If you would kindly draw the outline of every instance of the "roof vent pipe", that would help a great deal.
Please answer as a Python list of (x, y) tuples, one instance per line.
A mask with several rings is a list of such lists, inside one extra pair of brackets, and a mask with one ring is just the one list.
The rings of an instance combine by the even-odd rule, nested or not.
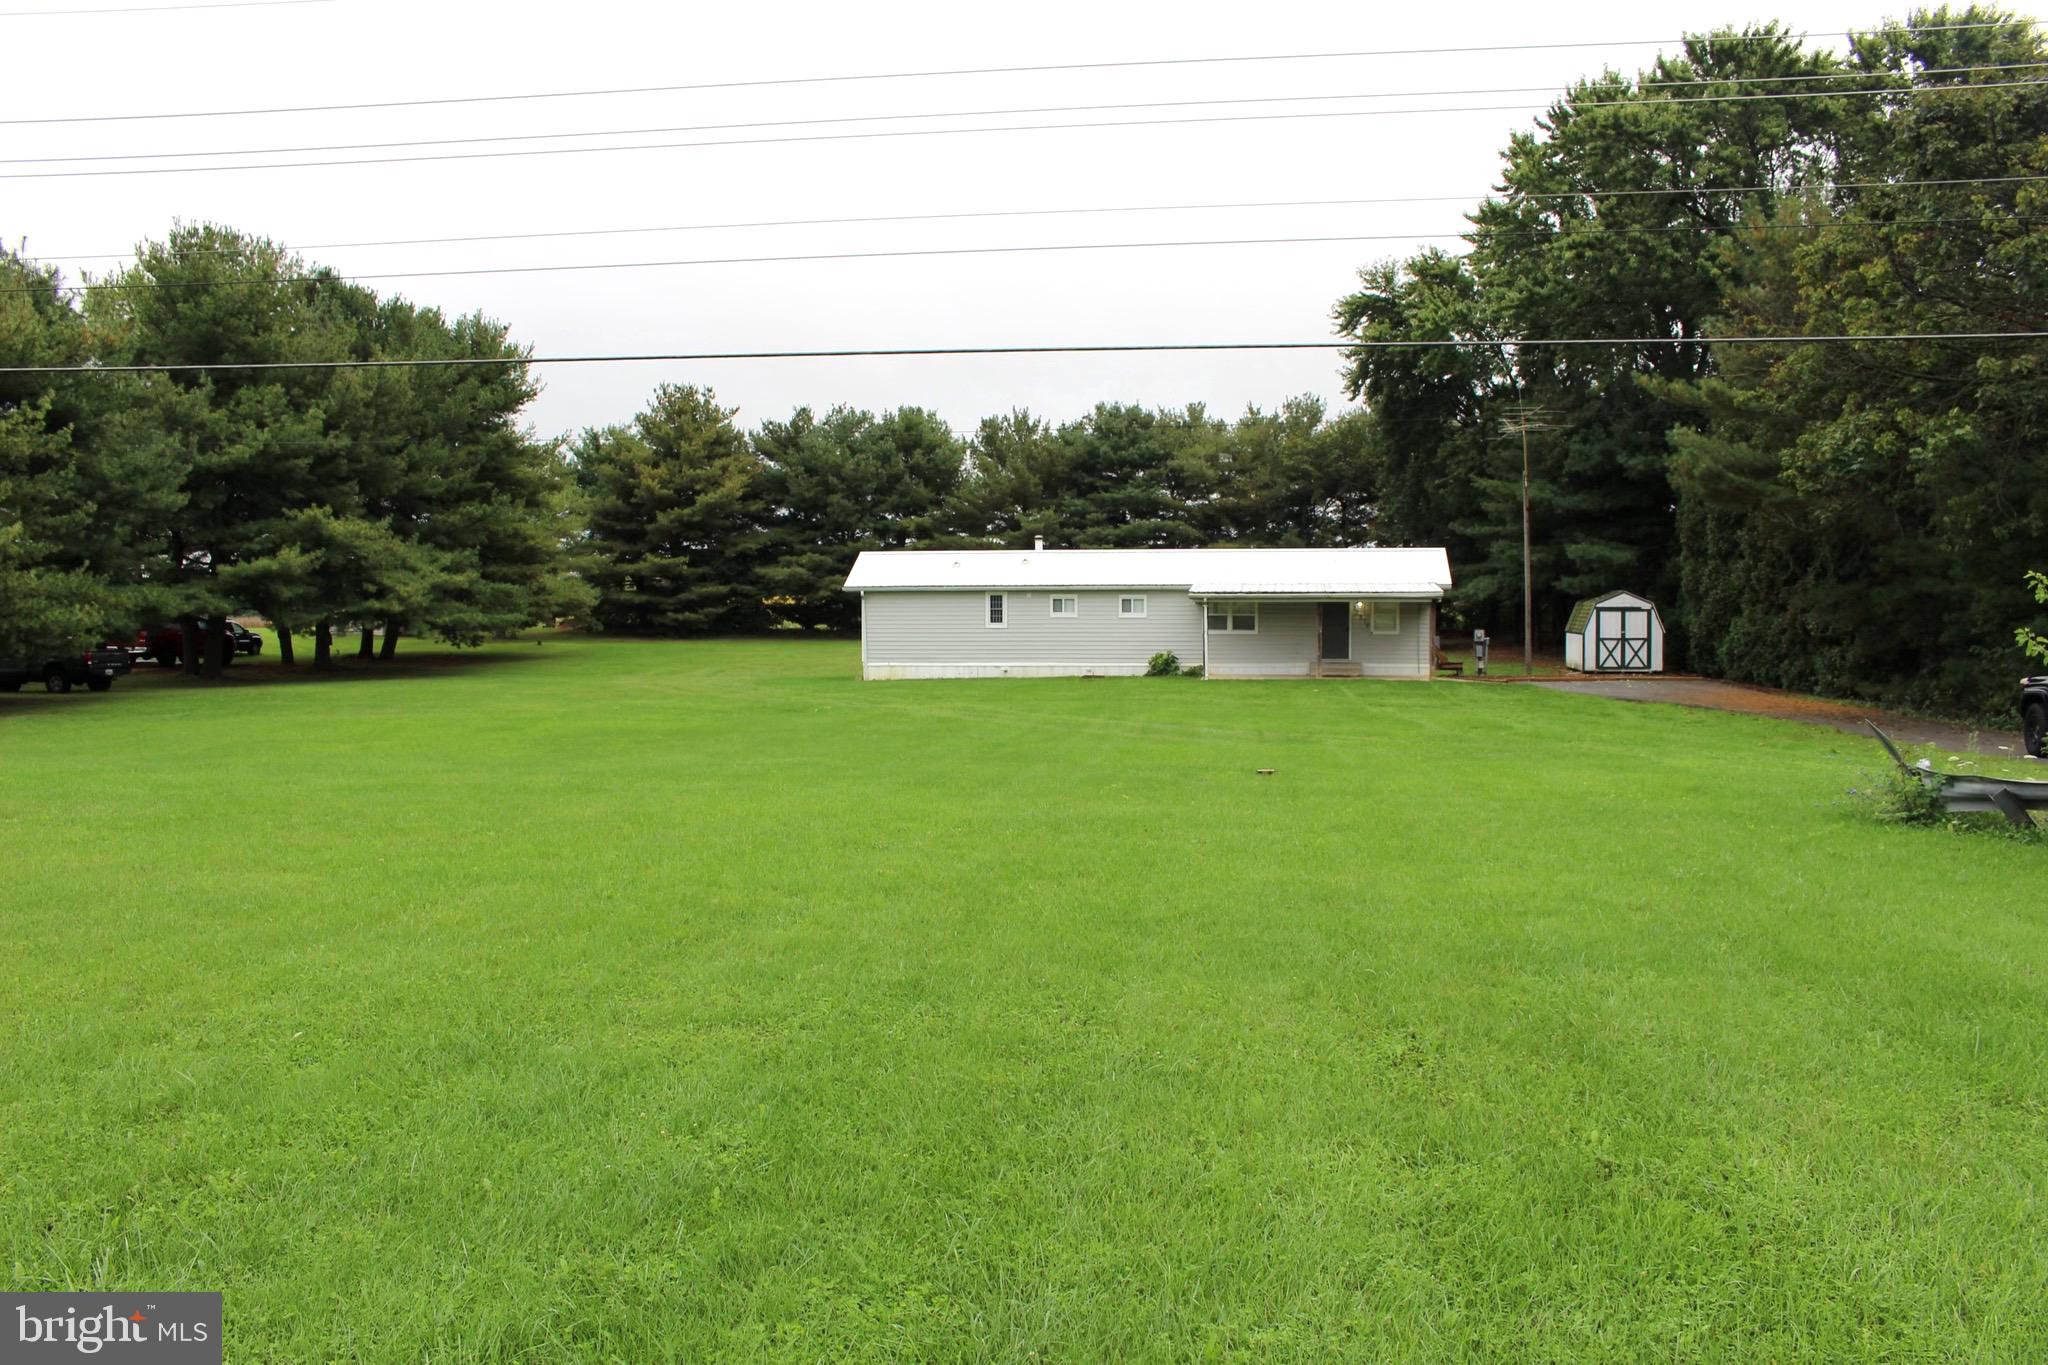
[(1034, 537), (1034, 550), (1042, 552), (1045, 548), (1045, 543), (1043, 535), (1038, 535)]

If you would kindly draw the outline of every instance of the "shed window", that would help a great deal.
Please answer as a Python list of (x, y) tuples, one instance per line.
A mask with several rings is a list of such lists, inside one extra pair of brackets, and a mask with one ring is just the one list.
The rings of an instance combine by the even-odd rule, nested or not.
[(1372, 603), (1371, 628), (1372, 633), (1377, 635), (1398, 634), (1400, 627), (1400, 603), (1376, 601)]
[(986, 599), (986, 624), (992, 628), (1006, 627), (1007, 593), (988, 593)]
[(1216, 633), (1255, 633), (1257, 629), (1257, 607), (1255, 603), (1221, 603), (1211, 602), (1207, 609), (1207, 630)]
[(1078, 614), (1078, 597), (1055, 595), (1050, 598), (1050, 613), (1053, 618), (1064, 619), (1075, 619)]
[(1119, 598), (1119, 616), (1127, 618), (1147, 616), (1147, 599), (1143, 596), (1124, 596)]

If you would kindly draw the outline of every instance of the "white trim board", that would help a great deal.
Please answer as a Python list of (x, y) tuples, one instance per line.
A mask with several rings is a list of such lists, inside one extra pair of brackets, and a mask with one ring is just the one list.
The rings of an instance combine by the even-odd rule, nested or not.
[(1089, 664), (1032, 662), (863, 663), (863, 677), (868, 680), (954, 679), (1010, 677), (1144, 676), (1146, 664)]

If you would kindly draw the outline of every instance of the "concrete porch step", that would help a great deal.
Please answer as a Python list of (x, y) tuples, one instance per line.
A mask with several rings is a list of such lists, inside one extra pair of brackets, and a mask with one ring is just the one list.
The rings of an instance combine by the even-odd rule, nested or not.
[(1363, 676), (1362, 665), (1358, 662), (1326, 660), (1317, 661), (1314, 671), (1314, 676), (1323, 677), (1346, 677), (1355, 678)]

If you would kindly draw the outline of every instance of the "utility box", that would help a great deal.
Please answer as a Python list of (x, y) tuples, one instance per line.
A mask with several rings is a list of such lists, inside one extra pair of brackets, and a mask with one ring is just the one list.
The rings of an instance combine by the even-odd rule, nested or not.
[(1475, 630), (1473, 634), (1473, 649), (1475, 665), (1475, 676), (1486, 676), (1489, 646), (1488, 636), (1484, 630)]

